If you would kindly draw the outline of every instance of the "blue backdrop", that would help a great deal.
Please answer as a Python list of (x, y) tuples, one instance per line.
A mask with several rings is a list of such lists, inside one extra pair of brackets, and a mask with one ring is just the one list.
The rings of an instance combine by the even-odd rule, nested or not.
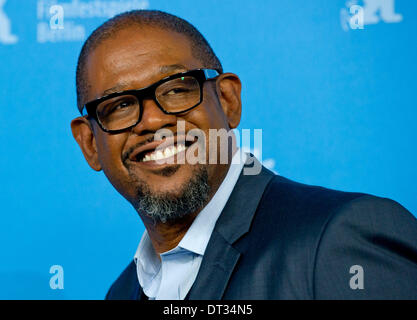
[[(75, 89), (75, 65), (82, 42), (93, 29), (119, 11), (140, 7), (163, 10), (180, 16), (191, 22), (205, 35), (224, 64), (224, 70), (238, 73), (243, 83), (243, 116), (240, 128), (263, 129), (263, 159), (277, 172), (296, 181), (350, 191), (360, 191), (395, 199), (416, 215), (417, 211), (416, 183), (417, 179), (416, 123), (417, 59), (417, 2), (406, 0), (382, 0), (354, 1), (334, 0), (299, 1), (291, 0), (252, 1), (234, 0), (221, 1), (165, 0), (64, 0), (59, 2), (43, 0), (0, 0), (0, 145), (1, 209), (0, 238), (1, 253), (0, 274), (0, 299), (102, 299), (111, 283), (132, 258), (144, 228), (135, 211), (113, 188), (102, 173), (96, 173), (89, 168), (71, 135), (70, 120), (77, 116)], [(61, 265), (64, 271), (64, 289), (50, 289), (50, 270), (52, 265)], [(60, 7), (48, 11), (53, 4)]]

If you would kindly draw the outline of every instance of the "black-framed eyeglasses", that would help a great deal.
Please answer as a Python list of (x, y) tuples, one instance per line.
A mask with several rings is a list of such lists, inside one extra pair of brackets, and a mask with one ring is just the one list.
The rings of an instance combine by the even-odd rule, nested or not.
[(96, 120), (102, 130), (111, 133), (117, 133), (136, 126), (141, 120), (143, 112), (143, 99), (148, 98), (153, 99), (157, 105), (164, 113), (173, 115), (187, 112), (201, 104), (203, 97), (203, 85), (205, 81), (212, 80), (220, 75), (219, 71), (212, 69), (197, 69), (169, 76), (147, 87), (135, 90), (129, 90), (110, 94), (86, 103), (80, 111), (83, 116), (87, 115)]

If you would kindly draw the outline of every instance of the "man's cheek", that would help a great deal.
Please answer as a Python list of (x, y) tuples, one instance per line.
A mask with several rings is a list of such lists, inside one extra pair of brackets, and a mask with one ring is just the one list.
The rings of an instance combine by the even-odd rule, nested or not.
[(99, 136), (97, 139), (97, 149), (101, 163), (107, 167), (112, 166), (119, 166), (123, 164), (121, 162), (122, 158), (122, 147), (124, 144), (122, 137), (111, 136), (105, 135), (107, 136)]
[(130, 202), (135, 199), (136, 193), (135, 187), (136, 183), (135, 184), (136, 179), (134, 179), (127, 169), (121, 169), (121, 170), (110, 164), (111, 165), (103, 167), (103, 171), (105, 175), (109, 181), (118, 192)]

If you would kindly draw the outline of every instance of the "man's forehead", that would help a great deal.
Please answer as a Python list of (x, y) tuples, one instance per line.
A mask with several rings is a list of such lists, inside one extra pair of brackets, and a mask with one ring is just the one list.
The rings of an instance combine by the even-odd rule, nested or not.
[[(99, 43), (90, 54), (89, 57), (100, 63), (106, 63), (117, 66), (118, 63), (138, 62), (144, 60), (159, 58), (160, 59), (175, 57), (179, 59), (189, 57), (192, 53), (190, 40), (185, 35), (167, 30), (149, 27), (138, 27), (132, 26), (120, 30), (114, 33), (109, 37)], [(129, 60), (123, 59), (124, 58), (129, 58)]]

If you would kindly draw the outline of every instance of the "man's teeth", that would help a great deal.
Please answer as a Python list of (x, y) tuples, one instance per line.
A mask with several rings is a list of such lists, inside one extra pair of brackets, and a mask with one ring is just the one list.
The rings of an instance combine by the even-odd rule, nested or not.
[(181, 144), (177, 144), (179, 145), (173, 145), (166, 148), (162, 150), (158, 150), (146, 155), (142, 160), (142, 162), (152, 161), (165, 159), (170, 157), (186, 149), (185, 145)]

